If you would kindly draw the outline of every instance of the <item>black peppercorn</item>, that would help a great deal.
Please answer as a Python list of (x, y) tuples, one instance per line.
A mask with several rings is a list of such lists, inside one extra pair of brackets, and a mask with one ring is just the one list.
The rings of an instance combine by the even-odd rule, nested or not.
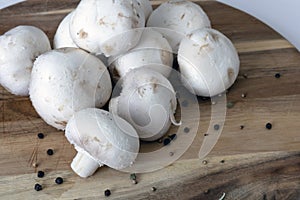
[(63, 178), (59, 177), (58, 176), (55, 180), (55, 183), (58, 184), (62, 184), (63, 182)]
[(227, 108), (230, 109), (234, 107), (234, 103), (232, 102), (228, 102), (227, 104)]
[(276, 73), (275, 76), (275, 78), (280, 78), (281, 77), (280, 73)]
[(266, 126), (266, 128), (270, 130), (271, 128), (272, 130), (272, 124), (271, 123), (267, 123)]
[(163, 140), (163, 142), (164, 146), (169, 145), (171, 141), (171, 139), (167, 138)]
[(131, 174), (130, 175), (130, 179), (132, 180), (136, 180), (137, 178), (135, 173)]
[(47, 152), (48, 155), (50, 156), (54, 154), (53, 150), (52, 149), (48, 149)]
[(157, 190), (156, 187), (152, 187), (151, 190), (154, 192)]
[(220, 125), (216, 124), (214, 126), (214, 130), (218, 131), (220, 127)]
[(38, 133), (38, 135), (37, 135), (39, 139), (43, 139), (44, 138), (44, 134), (42, 133)]
[(107, 197), (111, 195), (111, 191), (108, 189), (104, 191), (104, 195)]
[(184, 130), (185, 133), (189, 133), (190, 129), (187, 127), (185, 127)]
[(38, 171), (37, 176), (37, 177), (42, 178), (44, 177), (44, 172), (42, 171)]
[(184, 107), (187, 107), (189, 103), (187, 102), (189, 101), (186, 100), (182, 101), (181, 105)]
[(43, 189), (41, 185), (37, 183), (36, 185), (35, 183), (34, 189), (37, 191), (39, 191)]
[(176, 139), (177, 135), (176, 134), (172, 134), (172, 135), (167, 136), (172, 140)]
[(244, 129), (244, 125), (241, 125), (240, 128), (242, 131)]

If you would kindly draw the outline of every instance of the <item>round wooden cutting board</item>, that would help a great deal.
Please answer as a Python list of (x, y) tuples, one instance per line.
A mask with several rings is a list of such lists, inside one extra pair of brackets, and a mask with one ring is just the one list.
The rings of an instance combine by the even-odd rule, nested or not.
[[(211, 101), (199, 98), (199, 104), (201, 116), (197, 130), (197, 136), (190, 147), (179, 160), (167, 167), (154, 172), (137, 174), (137, 184), (133, 184), (129, 173), (119, 172), (107, 167), (100, 168), (93, 176), (87, 179), (80, 178), (70, 169), (70, 164), (76, 152), (64, 137), (64, 133), (49, 126), (37, 115), (28, 97), (20, 97), (9, 94), (4, 88), (0, 87), (0, 200), (27, 199), (33, 200), (72, 199), (191, 199), (218, 200), (225, 194), (224, 200), (243, 199), (284, 199), (296, 200), (300, 198), (300, 54), (295, 48), (277, 33), (267, 26), (249, 15), (214, 1), (206, 1), (200, 0), (196, 2), (208, 13), (214, 29), (218, 29), (231, 39), (238, 50), (241, 62), (240, 72), (237, 81), (227, 94), (227, 108), (225, 124), (222, 128), (222, 133), (216, 145), (207, 157), (199, 159), (198, 154), (209, 125), (211, 117)], [(79, 1), (75, 0), (30, 0), (0, 11), (0, 35), (18, 25), (34, 25), (45, 31), (51, 41), (58, 25), (65, 15), (74, 9)], [(143, 152), (163, 147), (160, 143), (142, 143)], [(62, 177), (65, 182), (59, 186), (55, 183), (55, 177)], [(36, 192), (33, 186), (39, 182), (43, 187), (42, 191)], [(40, 170), (45, 172), (44, 178), (38, 178), (36, 174)], [(54, 154), (50, 157), (46, 153), (48, 149), (54, 149)], [(106, 189), (111, 190), (111, 195), (107, 197), (103, 196)], [(38, 139), (37, 133), (44, 133), (44, 139)], [(155, 8), (163, 1), (152, 1)], [(266, 129), (266, 123), (272, 123), (272, 129)], [(173, 127), (168, 134), (176, 132), (177, 128)], [(188, 111), (194, 108), (186, 106)], [(180, 118), (179, 114), (175, 117)]]

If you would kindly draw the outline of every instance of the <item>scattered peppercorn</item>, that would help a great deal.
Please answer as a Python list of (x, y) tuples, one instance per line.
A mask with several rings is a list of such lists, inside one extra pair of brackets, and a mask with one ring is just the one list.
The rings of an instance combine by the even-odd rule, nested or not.
[(222, 160), (219, 162), (224, 163), (225, 163), (225, 160)]
[(214, 130), (218, 131), (220, 127), (218, 124), (215, 124), (214, 126)]
[(202, 162), (204, 165), (208, 164), (208, 161), (207, 160), (203, 160)]
[(107, 197), (111, 195), (111, 191), (108, 189), (104, 191), (104, 195)]
[(139, 183), (135, 180), (132, 180), (133, 185), (134, 184), (135, 184)]
[(52, 149), (48, 149), (47, 152), (48, 155), (50, 156), (54, 154), (53, 150)]
[(42, 178), (44, 177), (44, 172), (42, 171), (38, 171), (37, 176), (37, 177)]
[(188, 105), (188, 101), (186, 100), (184, 100), (181, 105), (184, 107), (187, 107)]
[(229, 108), (229, 109), (234, 107), (234, 103), (230, 102), (227, 103), (227, 108)]
[(177, 135), (176, 134), (172, 134), (172, 135), (167, 136), (172, 140), (176, 139)]
[(63, 182), (63, 178), (59, 177), (58, 176), (55, 180), (55, 183), (58, 184), (62, 184)]
[(169, 145), (171, 141), (171, 139), (167, 138), (166, 137), (163, 141), (164, 146)]
[(36, 183), (34, 187), (35, 190), (37, 191), (41, 191), (43, 189), (41, 185), (37, 183)]
[(136, 180), (136, 178), (137, 178), (135, 173), (131, 174), (130, 175), (130, 179), (132, 180)]
[(185, 127), (184, 130), (185, 133), (189, 133), (190, 131), (191, 130), (187, 127)]
[(244, 92), (241, 96), (242, 98), (246, 98), (247, 94), (245, 93)]
[(281, 76), (281, 74), (280, 73), (276, 73), (275, 76), (275, 78), (280, 78)]
[(208, 136), (210, 134), (205, 133), (204, 136)]
[(267, 123), (266, 126), (266, 128), (270, 130), (271, 128), (272, 130), (272, 124), (271, 123)]
[(39, 139), (43, 139), (44, 138), (44, 134), (42, 133), (38, 133), (38, 135), (37, 135)]
[(154, 192), (157, 190), (156, 187), (152, 187), (151, 190)]
[(244, 125), (241, 125), (240, 128), (242, 131), (244, 129)]
[(243, 76), (246, 80), (248, 77), (248, 75), (247, 74), (243, 74)]

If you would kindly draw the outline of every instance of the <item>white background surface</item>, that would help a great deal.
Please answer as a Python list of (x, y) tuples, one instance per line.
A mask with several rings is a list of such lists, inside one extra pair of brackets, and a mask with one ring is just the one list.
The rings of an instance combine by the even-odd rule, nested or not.
[(241, 10), (249, 14), (254, 16), (271, 27), (283, 36), (288, 40), (300, 51), (300, 1), (298, 0), (217, 0), (219, 1), (236, 8)]
[(12, 5), (18, 3), (25, 1), (26, 0), (0, 0), (0, 10), (4, 8)]
[[(254, 16), (271, 27), (283, 36), (288, 40), (300, 51), (300, 10), (299, 12), (300, 4), (300, 0), (218, 0), (218, 1), (226, 4), (241, 10), (249, 14)], [(26, 0), (0, 0), (0, 9), (7, 7), (16, 3), (22, 2)]]

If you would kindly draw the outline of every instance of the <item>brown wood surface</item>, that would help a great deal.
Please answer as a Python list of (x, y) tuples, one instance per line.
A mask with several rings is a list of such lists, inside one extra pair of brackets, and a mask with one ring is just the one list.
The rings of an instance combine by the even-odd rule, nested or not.
[[(205, 132), (206, 134), (211, 115), (210, 101), (203, 101), (199, 99), (201, 114), (200, 125), (196, 139), (188, 150), (177, 162), (166, 168), (152, 173), (138, 174), (138, 185), (133, 185), (129, 178), (129, 174), (113, 170), (106, 167), (99, 169), (95, 175), (87, 179), (81, 179), (72, 172), (69, 165), (76, 152), (64, 137), (63, 132), (58, 131), (45, 124), (36, 113), (27, 97), (19, 97), (11, 95), (4, 89), (0, 87), (0, 199), (104, 199), (103, 191), (109, 187), (113, 195), (105, 199), (218, 199), (225, 193), (225, 200), (254, 199), (267, 200), (271, 199), (300, 200), (300, 69), (300, 56), (298, 51), (284, 39), (269, 27), (250, 16), (241, 12), (213, 1), (198, 1), (211, 19), (213, 27), (221, 31), (231, 39), (239, 51), (241, 62), (241, 70), (237, 81), (227, 95), (227, 101), (234, 103), (234, 107), (227, 110), (226, 120), (221, 137), (212, 152), (205, 159), (207, 163), (197, 157)], [(31, 0), (0, 11), (0, 35), (15, 26), (23, 24), (35, 25), (44, 30), (51, 40), (61, 19), (77, 5), (78, 1), (70, 0)], [(54, 180), (57, 176), (62, 176), (66, 181), (61, 185), (55, 185)], [(41, 192), (34, 191), (33, 187), (36, 182), (43, 184), (44, 188)], [(39, 169), (45, 171), (46, 175), (43, 179), (36, 178), (36, 173)], [(153, 148), (159, 144), (143, 144), (145, 150)], [(45, 154), (48, 148), (54, 149), (54, 155), (50, 157)], [(38, 140), (36, 136), (40, 131), (45, 134), (44, 140)], [(274, 125), (272, 130), (265, 129), (266, 122), (270, 122)], [(274, 73), (281, 73), (281, 79), (274, 78)], [(153, 5), (157, 5), (162, 1), (153, 1)], [(33, 168), (32, 163), (37, 163), (39, 167)], [(152, 186), (157, 188), (156, 192), (151, 191)], [(242, 93), (247, 94), (246, 98), (241, 97)], [(242, 124), (244, 129), (239, 129)]]

